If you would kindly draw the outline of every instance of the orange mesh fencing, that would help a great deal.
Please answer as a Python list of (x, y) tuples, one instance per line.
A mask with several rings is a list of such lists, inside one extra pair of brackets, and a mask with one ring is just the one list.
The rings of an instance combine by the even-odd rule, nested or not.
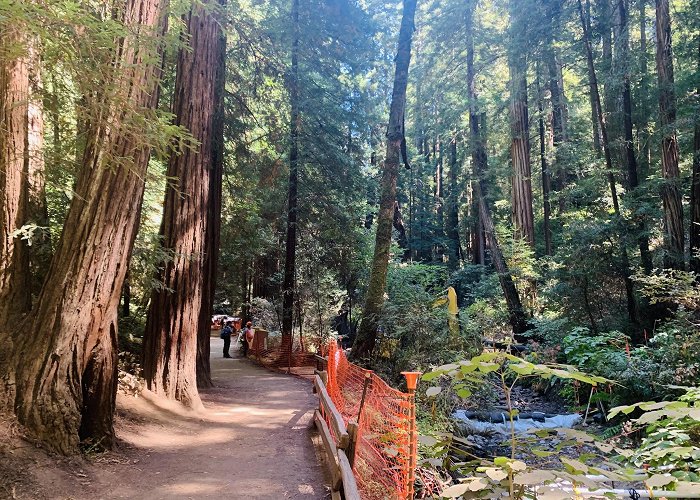
[(359, 429), (353, 468), (362, 498), (370, 500), (389, 499), (412, 499), (417, 444), (416, 439), (414, 396), (392, 388), (374, 373), (349, 362), (344, 352), (332, 341), (328, 350), (327, 364), (328, 377), (327, 390), (333, 402), (343, 416), (345, 423), (352, 419), (358, 421)]
[(294, 342), (290, 337), (269, 337), (266, 331), (256, 330), (253, 340), (247, 352), (250, 358), (269, 369), (312, 379), (314, 375), (314, 369), (317, 363), (315, 353), (309, 352), (298, 342)]

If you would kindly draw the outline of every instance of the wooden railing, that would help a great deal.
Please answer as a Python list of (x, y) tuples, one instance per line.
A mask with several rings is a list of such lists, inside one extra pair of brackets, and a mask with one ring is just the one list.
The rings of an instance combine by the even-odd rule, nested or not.
[[(316, 370), (314, 378), (314, 388), (319, 397), (319, 408), (315, 411), (314, 420), (320, 434), (326, 454), (331, 476), (331, 500), (361, 500), (357, 484), (352, 468), (355, 456), (355, 452), (358, 433), (358, 423), (351, 419), (346, 426), (341, 415), (328, 394), (326, 388), (327, 372)], [(328, 418), (328, 424), (324, 416)]]

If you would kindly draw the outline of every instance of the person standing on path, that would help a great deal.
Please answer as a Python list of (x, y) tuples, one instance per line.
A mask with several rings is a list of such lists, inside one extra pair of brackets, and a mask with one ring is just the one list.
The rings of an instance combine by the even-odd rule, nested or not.
[(232, 321), (227, 321), (225, 325), (220, 334), (220, 337), (224, 340), (223, 355), (224, 358), (231, 358), (229, 351), (231, 340), (231, 336), (233, 332)]

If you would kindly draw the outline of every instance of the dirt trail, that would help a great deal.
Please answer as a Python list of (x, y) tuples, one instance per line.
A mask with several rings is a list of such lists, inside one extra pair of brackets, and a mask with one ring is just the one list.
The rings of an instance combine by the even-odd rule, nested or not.
[(221, 353), (223, 341), (212, 338), (212, 373), (216, 387), (201, 392), (205, 410), (195, 413), (148, 393), (138, 398), (119, 396), (116, 428), (120, 445), (116, 451), (95, 457), (88, 463), (80, 459), (47, 459), (38, 464), (35, 456), (30, 484), (17, 484), (14, 489), (18, 498), (116, 499), (125, 498), (171, 499), (175, 498), (292, 499), (315, 500), (329, 498), (324, 469), (318, 455), (318, 441), (311, 423), (316, 400), (307, 381), (267, 371), (242, 358), (224, 359)]

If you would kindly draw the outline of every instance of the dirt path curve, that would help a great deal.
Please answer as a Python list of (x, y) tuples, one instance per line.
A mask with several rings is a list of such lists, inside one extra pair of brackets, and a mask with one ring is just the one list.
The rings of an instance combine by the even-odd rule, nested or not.
[(207, 499), (212, 498), (243, 499), (305, 499), (312, 500), (328, 498), (323, 469), (317, 453), (317, 439), (313, 430), (312, 419), (317, 400), (312, 394), (310, 384), (304, 380), (270, 372), (237, 355), (237, 346), (230, 349), (235, 359), (223, 359), (222, 354), (223, 340), (212, 338), (212, 374), (216, 387), (201, 392), (205, 410), (195, 414), (148, 394), (141, 398), (119, 397), (117, 431), (121, 444), (119, 453), (129, 464), (115, 464), (95, 476), (90, 474), (89, 498)]

